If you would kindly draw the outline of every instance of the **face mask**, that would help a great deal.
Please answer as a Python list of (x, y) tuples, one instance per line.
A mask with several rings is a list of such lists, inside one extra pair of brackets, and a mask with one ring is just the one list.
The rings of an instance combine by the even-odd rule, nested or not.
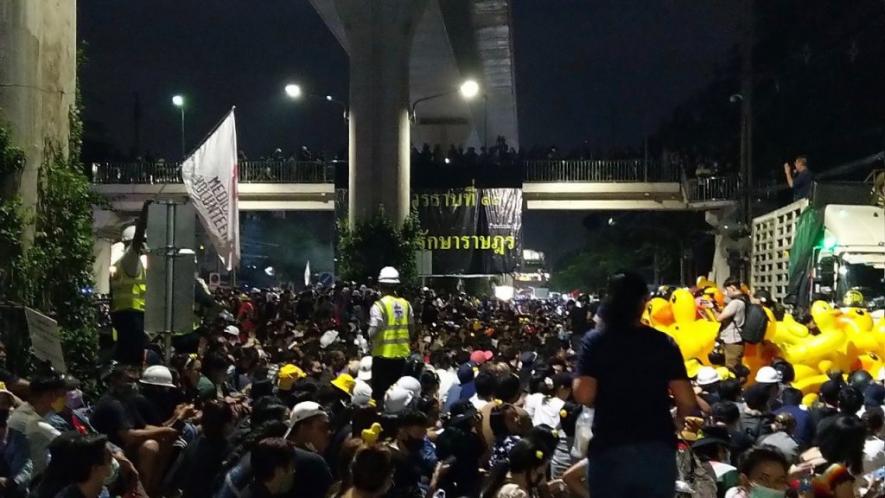
[(64, 411), (66, 404), (66, 398), (63, 396), (54, 400), (51, 405), (52, 410), (57, 413)]
[(750, 491), (750, 498), (785, 498), (785, 491), (769, 488), (755, 484), (751, 484)]

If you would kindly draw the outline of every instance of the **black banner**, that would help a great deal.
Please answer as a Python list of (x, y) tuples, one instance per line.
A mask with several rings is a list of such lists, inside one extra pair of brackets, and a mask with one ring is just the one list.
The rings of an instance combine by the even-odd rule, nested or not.
[(460, 189), (422, 191), (412, 195), (412, 208), (417, 211), (422, 229), (427, 232), (422, 242), (424, 250), (432, 252), (432, 273), (436, 275), (453, 274), (490, 274), (509, 273), (515, 271), (520, 260), (521, 242), (522, 190), (515, 188), (480, 188), (467, 187)]

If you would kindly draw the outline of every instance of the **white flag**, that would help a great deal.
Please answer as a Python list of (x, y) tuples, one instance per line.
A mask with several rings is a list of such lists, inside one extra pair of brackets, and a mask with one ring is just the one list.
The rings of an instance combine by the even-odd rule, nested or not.
[(182, 179), (188, 194), (217, 252), (229, 271), (238, 265), (240, 258), (238, 212), (238, 197), (237, 184), (238, 178), (236, 129), (233, 108), (229, 114), (206, 141), (182, 164)]
[(305, 287), (308, 287), (310, 284), (311, 275), (310, 266), (309, 260), (308, 260), (305, 267), (304, 274), (304, 281)]

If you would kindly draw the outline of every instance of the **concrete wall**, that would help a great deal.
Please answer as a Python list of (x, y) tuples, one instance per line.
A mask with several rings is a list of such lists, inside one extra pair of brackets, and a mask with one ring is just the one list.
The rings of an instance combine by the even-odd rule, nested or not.
[[(26, 209), (36, 206), (39, 169), (45, 158), (47, 140), (59, 144), (66, 150), (69, 133), (68, 113), (75, 100), (76, 60), (76, 0), (0, 0), (0, 122), (11, 129), (14, 144), (25, 150), (27, 162), (23, 173), (15, 184), (6, 187), (18, 192)], [(33, 234), (32, 230), (26, 230), (26, 243), (30, 242)]]

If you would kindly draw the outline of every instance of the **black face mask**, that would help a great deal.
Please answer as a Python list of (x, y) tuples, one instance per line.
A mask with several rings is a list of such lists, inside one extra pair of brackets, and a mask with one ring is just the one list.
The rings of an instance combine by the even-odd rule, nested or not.
[(4, 410), (0, 410), (0, 426), (6, 426), (10, 411), (7, 409)]

